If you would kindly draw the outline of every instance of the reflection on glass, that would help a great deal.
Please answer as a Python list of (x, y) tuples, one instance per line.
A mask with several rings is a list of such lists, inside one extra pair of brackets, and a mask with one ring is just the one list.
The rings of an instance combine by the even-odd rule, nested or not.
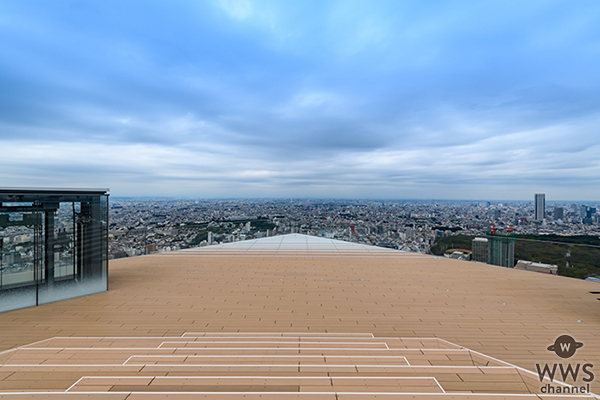
[(107, 256), (108, 196), (105, 191), (67, 194), (42, 194), (32, 193), (16, 195), (0, 188), (0, 312), (99, 292), (107, 290)]
[(61, 202), (58, 209), (55, 213), (54, 220), (54, 280), (74, 279), (76, 275), (75, 245), (74, 240), (75, 222), (74, 203)]
[[(34, 257), (35, 253), (34, 244), (34, 226), (18, 226), (7, 226), (4, 229), (0, 228), (0, 289), (13, 288), (20, 286), (35, 284)], [(32, 220), (32, 213), (0, 213), (0, 215), (5, 216), (8, 221), (12, 222)]]

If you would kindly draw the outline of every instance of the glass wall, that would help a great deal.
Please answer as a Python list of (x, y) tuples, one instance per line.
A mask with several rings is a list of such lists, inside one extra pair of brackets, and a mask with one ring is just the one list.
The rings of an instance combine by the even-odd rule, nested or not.
[(36, 305), (36, 296), (35, 285), (38, 279), (43, 280), (37, 262), (41, 253), (41, 247), (43, 227), (42, 212), (9, 212), (0, 212), (0, 311)]
[(106, 291), (108, 267), (107, 247), (108, 223), (108, 196), (105, 191), (84, 192), (66, 191), (23, 191), (0, 189), (0, 312)]

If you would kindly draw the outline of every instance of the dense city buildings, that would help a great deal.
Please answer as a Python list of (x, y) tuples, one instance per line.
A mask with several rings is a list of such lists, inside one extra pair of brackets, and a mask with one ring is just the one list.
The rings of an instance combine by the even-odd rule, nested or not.
[[(579, 235), (600, 236), (596, 207), (586, 204), (552, 203), (547, 213), (551, 218), (539, 220), (535, 219), (535, 208), (533, 202), (415, 201), (332, 200), (160, 200), (112, 199), (110, 214), (110, 257), (117, 258), (139, 255), (154, 251), (161, 252), (291, 233), (298, 233), (427, 254), (437, 238), (455, 235), (485, 236), (492, 228), (500, 233), (511, 230), (518, 235)], [(558, 208), (564, 210), (557, 219), (554, 214)]]

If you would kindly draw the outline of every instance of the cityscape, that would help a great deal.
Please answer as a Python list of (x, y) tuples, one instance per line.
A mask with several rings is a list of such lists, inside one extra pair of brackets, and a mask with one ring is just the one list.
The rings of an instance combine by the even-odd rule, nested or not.
[(233, 242), (292, 233), (298, 233), (426, 254), (430, 254), (436, 239), (455, 235), (474, 236), (489, 234), (491, 230), (522, 235), (600, 236), (600, 216), (597, 203), (545, 202), (543, 195), (536, 195), (537, 202), (442, 201), (336, 200), (297, 199), (281, 200), (189, 200), (113, 199), (110, 208), (109, 246), (111, 259)]

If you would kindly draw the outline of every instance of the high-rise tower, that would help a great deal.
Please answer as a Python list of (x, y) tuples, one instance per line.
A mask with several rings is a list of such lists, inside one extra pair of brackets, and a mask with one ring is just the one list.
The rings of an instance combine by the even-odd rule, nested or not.
[(545, 194), (540, 193), (536, 193), (538, 194), (535, 194), (534, 207), (534, 216), (535, 220), (540, 221), (544, 219), (545, 217)]
[(493, 265), (501, 266), (509, 268), (514, 268), (514, 254), (516, 235), (513, 233), (507, 235), (495, 234), (491, 234), (487, 236), (489, 243), (489, 263)]

